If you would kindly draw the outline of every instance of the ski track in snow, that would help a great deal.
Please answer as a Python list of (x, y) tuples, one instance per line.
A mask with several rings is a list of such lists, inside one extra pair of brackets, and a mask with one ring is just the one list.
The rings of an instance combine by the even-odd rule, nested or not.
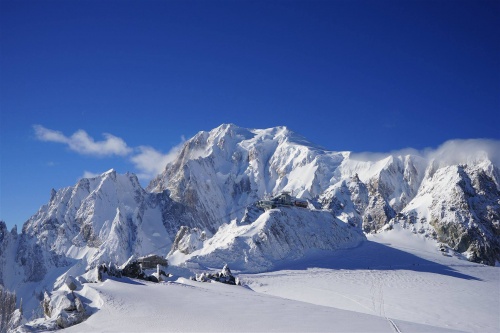
[[(101, 310), (81, 324), (68, 328), (64, 332), (132, 332), (136, 331), (157, 332), (333, 332), (387, 332), (391, 329), (401, 332), (391, 319), (317, 305), (254, 292), (246, 288), (215, 283), (199, 283), (181, 278), (176, 282), (170, 282), (155, 284), (145, 282), (143, 285), (135, 285), (109, 280), (95, 286), (104, 296), (105, 301)], [(407, 332), (451, 332), (453, 331), (407, 322)]]
[[(436, 248), (436, 243), (421, 237), (407, 238), (408, 231), (394, 231), (369, 237), (369, 242), (358, 248), (314, 260), (309, 259), (312, 267), (308, 269), (303, 262), (286, 269), (265, 273), (240, 276), (253, 290), (268, 294), (301, 301), (375, 315), (386, 318), (396, 331), (405, 331), (399, 323), (401, 320), (439, 327), (474, 332), (500, 332), (500, 323), (497, 316), (500, 311), (500, 274), (499, 267), (492, 267), (471, 263), (457, 257), (444, 257)], [(381, 251), (373, 251), (388, 244), (395, 250), (403, 249), (413, 254), (409, 256), (391, 250)], [(398, 257), (410, 260), (397, 262)]]

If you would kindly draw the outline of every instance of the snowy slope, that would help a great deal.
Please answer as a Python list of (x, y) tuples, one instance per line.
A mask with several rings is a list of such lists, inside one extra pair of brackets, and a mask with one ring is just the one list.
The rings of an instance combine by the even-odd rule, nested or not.
[(36, 237), (38, 244), (43, 248), (66, 257), (78, 259), (91, 249), (90, 263), (112, 261), (125, 261), (133, 254), (143, 249), (147, 251), (160, 246), (168, 245), (170, 238), (162, 222), (161, 211), (142, 188), (134, 174), (119, 175), (113, 169), (98, 177), (90, 179), (82, 179), (75, 186), (52, 192), (50, 203), (42, 208), (25, 224), (26, 235)]
[(69, 332), (134, 332), (138, 331), (157, 332), (327, 332), (387, 332), (396, 331), (393, 324), (407, 332), (452, 332), (452, 330), (441, 329), (432, 326), (400, 321), (391, 322), (385, 318), (280, 298), (257, 293), (245, 288), (210, 283), (202, 284), (181, 278), (174, 282), (140, 286), (109, 280), (100, 285), (91, 287), (99, 292), (103, 300), (103, 308), (85, 322), (65, 330)]
[[(319, 305), (342, 309), (444, 328), (449, 328), (469, 332), (498, 332), (500, 328), (498, 317), (500, 309), (500, 267), (493, 267), (469, 262), (459, 254), (452, 251), (440, 252), (435, 241), (397, 227), (390, 231), (368, 236), (368, 242), (355, 249), (338, 251), (334, 254), (319, 254), (287, 266), (280, 270), (264, 273), (239, 276), (241, 280), (257, 292)], [(435, 328), (427, 330), (431, 333), (439, 330)], [(402, 332), (407, 331), (400, 326)]]
[[(192, 332), (267, 332), (271, 331), (290, 332), (498, 332), (500, 325), (497, 318), (500, 307), (500, 268), (467, 262), (461, 255), (450, 251), (444, 256), (433, 241), (400, 228), (395, 229), (368, 237), (369, 241), (354, 249), (333, 252), (324, 251), (313, 254), (301, 261), (288, 262), (280, 269), (260, 274), (238, 274), (247, 287), (195, 282), (179, 276), (172, 277), (170, 282), (155, 284), (127, 279), (109, 280), (102, 283), (86, 284), (77, 292), (90, 301), (89, 305), (96, 312), (84, 322), (65, 330), (71, 332), (130, 332), (134, 331), (161, 332), (169, 331)], [(172, 272), (177, 275), (181, 270), (173, 268)]]
[(306, 209), (294, 207), (283, 207), (279, 209), (274, 209), (264, 212), (252, 224), (239, 224), (235, 222), (221, 226), (215, 235), (199, 244), (197, 248), (190, 252), (180, 249), (173, 248), (167, 259), (173, 264), (197, 263), (203, 266), (214, 267), (222, 267), (225, 263), (234, 269), (248, 272), (265, 271), (272, 269), (277, 263), (281, 264), (285, 261), (292, 261), (301, 258), (313, 249), (326, 250), (335, 250), (355, 247), (365, 240), (364, 235), (357, 229), (336, 219), (328, 211), (311, 211)]

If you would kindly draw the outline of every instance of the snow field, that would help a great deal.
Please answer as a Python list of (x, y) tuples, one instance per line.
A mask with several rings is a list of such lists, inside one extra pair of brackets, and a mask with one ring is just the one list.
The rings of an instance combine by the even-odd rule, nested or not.
[[(407, 230), (397, 229), (370, 236), (368, 241), (353, 249), (332, 251), (318, 251), (301, 260), (285, 262), (273, 271), (256, 274), (236, 274), (245, 286), (233, 286), (216, 283), (202, 283), (179, 277), (174, 280), (157, 284), (127, 279), (107, 280), (102, 283), (85, 285), (84, 292), (98, 311), (84, 322), (64, 330), (71, 332), (326, 332), (498, 332), (500, 327), (498, 317), (500, 306), (500, 268), (474, 264), (452, 253), (441, 254), (435, 242), (412, 234)], [(175, 275), (188, 276), (190, 271), (185, 268), (169, 267)]]
[(290, 268), (267, 273), (247, 275), (240, 275), (240, 279), (255, 291), (262, 293), (305, 302), (421, 324), (470, 332), (500, 332), (500, 267), (491, 267), (468, 262), (463, 257), (451, 255), (446, 257), (438, 251), (435, 242), (412, 234), (406, 230), (393, 230), (388, 232), (369, 236), (368, 241), (356, 249), (337, 251), (334, 255), (312, 257), (298, 262)]
[[(131, 283), (109, 280), (91, 287), (97, 291), (102, 299), (102, 308), (87, 320), (81, 324), (68, 328), (64, 332), (251, 332), (398, 332), (386, 318), (291, 300), (255, 292), (240, 286), (232, 286), (215, 283), (200, 283), (180, 278), (176, 281), (155, 284), (130, 281)], [(410, 323), (395, 321), (394, 325), (405, 327), (405, 332), (426, 332), (430, 331), (447, 332), (450, 330), (437, 330), (433, 327)]]

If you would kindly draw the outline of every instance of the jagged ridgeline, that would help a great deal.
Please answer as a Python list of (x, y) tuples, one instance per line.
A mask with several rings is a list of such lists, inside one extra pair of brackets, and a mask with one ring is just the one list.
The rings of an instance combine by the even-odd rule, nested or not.
[[(284, 127), (265, 129), (247, 129), (225, 124), (209, 132), (200, 132), (185, 143), (175, 160), (144, 189), (133, 174), (118, 174), (113, 169), (94, 178), (80, 180), (76, 185), (52, 191), (49, 202), (25, 223), (21, 232), (5, 230), (5, 224), (0, 224), (0, 281), (7, 289), (30, 294), (40, 301), (46, 288), (60, 275), (68, 271), (75, 276), (102, 263), (122, 264), (132, 256), (155, 254), (168, 258), (174, 265), (189, 262), (212, 267), (227, 264), (234, 270), (253, 272), (271, 269), (278, 261), (299, 259), (312, 250), (332, 250), (356, 246), (365, 240), (364, 233), (376, 232), (396, 224), (432, 238), (465, 255), (471, 260), (491, 265), (500, 259), (500, 171), (487, 154), (477, 154), (458, 164), (414, 154), (394, 154), (369, 160), (359, 160), (349, 152), (331, 152), (315, 145)], [(279, 207), (265, 211), (256, 206), (256, 202), (285, 192), (308, 203), (306, 207)]]

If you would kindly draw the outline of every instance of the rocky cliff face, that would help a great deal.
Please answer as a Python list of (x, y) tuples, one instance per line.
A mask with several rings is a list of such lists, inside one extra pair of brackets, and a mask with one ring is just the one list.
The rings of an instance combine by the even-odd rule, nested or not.
[(459, 165), (440, 168), (436, 170), (431, 166), (417, 196), (402, 211), (394, 220), (417, 232), (429, 234), (458, 252), (465, 253), (470, 260), (492, 265), (499, 260), (500, 250), (500, 192), (494, 178), (495, 167), (487, 159), (471, 165)]

